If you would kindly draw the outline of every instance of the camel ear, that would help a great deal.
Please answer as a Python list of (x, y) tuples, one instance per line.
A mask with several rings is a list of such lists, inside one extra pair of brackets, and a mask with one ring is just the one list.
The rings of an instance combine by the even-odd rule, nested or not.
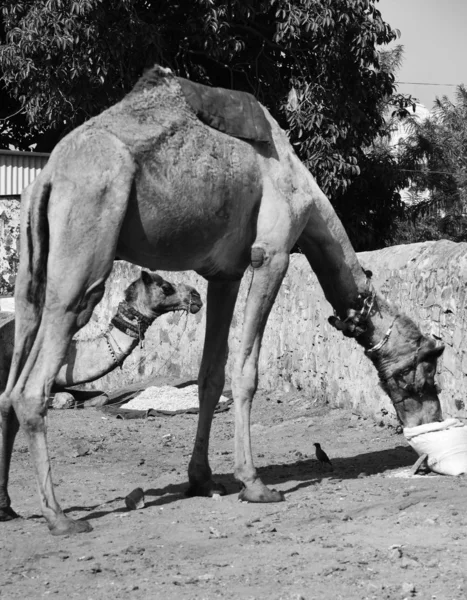
[(423, 362), (428, 359), (439, 358), (445, 350), (445, 344), (440, 343), (433, 346), (427, 345), (426, 347), (421, 349), (419, 353), (418, 362)]
[(143, 283), (147, 286), (148, 286), (152, 283), (152, 279), (151, 275), (147, 272), (143, 270), (142, 272), (141, 270), (141, 278)]

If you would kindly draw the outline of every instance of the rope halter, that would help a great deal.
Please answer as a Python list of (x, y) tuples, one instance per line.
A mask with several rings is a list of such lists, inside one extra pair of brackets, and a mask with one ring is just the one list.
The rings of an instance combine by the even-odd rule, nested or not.
[(142, 314), (127, 302), (123, 301), (118, 306), (117, 314), (111, 319), (111, 325), (132, 338), (139, 340), (141, 349), (146, 331), (156, 318), (161, 315), (157, 314), (150, 317)]

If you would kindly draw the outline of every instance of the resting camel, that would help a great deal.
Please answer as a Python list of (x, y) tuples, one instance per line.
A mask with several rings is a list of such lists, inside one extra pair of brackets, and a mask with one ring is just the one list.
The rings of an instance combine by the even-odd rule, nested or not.
[[(143, 339), (147, 328), (160, 316), (167, 313), (180, 311), (196, 313), (202, 308), (202, 302), (198, 292), (193, 287), (183, 284), (176, 285), (165, 280), (158, 274), (142, 271), (140, 277), (131, 283), (124, 292), (124, 300), (119, 304), (117, 312), (112, 319), (107, 330), (95, 338), (84, 340), (72, 339), (62, 364), (54, 382), (52, 391), (56, 392), (68, 387), (90, 382), (100, 378), (122, 365), (126, 359)], [(4, 389), (12, 358), (13, 344), (8, 343), (14, 339), (14, 315), (3, 326), (3, 343), (0, 361), (0, 389)]]
[(16, 288), (16, 343), (7, 387), (0, 400), (3, 428), (3, 452), (0, 505), (4, 515), (13, 515), (7, 491), (7, 474), (14, 437), (20, 424), (25, 432), (36, 473), (42, 511), (53, 535), (90, 531), (90, 523), (66, 517), (55, 497), (46, 440), (46, 398), (65, 356), (73, 334), (86, 323), (103, 294), (105, 282), (117, 257), (150, 269), (194, 270), (208, 279), (206, 335), (199, 375), (200, 412), (193, 453), (189, 465), (189, 494), (207, 496), (224, 491), (213, 479), (208, 460), (208, 445), (213, 412), (224, 385), (229, 329), (241, 278), (251, 264), (253, 275), (244, 313), (241, 343), (231, 380), (235, 409), (235, 476), (242, 486), (240, 498), (251, 502), (274, 502), (283, 500), (283, 494), (264, 485), (254, 466), (250, 436), (250, 412), (258, 381), (258, 357), (269, 312), (288, 267), (290, 250), (298, 242), (336, 314), (331, 323), (358, 341), (373, 362), (403, 424), (411, 426), (442, 419), (434, 381), (436, 362), (444, 347), (423, 336), (416, 325), (376, 295), (335, 212), (308, 170), (300, 163), (285, 134), (264, 107), (256, 105), (270, 130), (270, 142), (239, 139), (201, 122), (181, 88), (187, 83), (160, 67), (153, 68), (122, 101), (74, 130), (57, 145), (43, 171), (22, 195), (21, 249)]

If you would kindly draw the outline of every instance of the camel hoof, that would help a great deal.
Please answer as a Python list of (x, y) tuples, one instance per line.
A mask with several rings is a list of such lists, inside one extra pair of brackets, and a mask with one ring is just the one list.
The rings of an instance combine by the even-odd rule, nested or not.
[(226, 489), (223, 485), (212, 480), (202, 482), (196, 482), (190, 483), (189, 487), (185, 493), (186, 497), (193, 497), (197, 496), (206, 497), (211, 497), (217, 494), (222, 496), (226, 495)]
[(77, 520), (78, 521), (65, 517), (60, 519), (53, 525), (49, 525), (49, 529), (52, 535), (56, 536), (63, 535), (72, 535), (81, 533), (85, 533), (89, 532), (93, 530), (92, 526), (87, 521)]
[(10, 507), (3, 507), (5, 508), (0, 508), (0, 522), (12, 520), (21, 517)]
[(242, 501), (253, 503), (272, 503), (285, 501), (285, 494), (281, 491), (273, 489), (271, 490), (261, 483), (260, 487), (256, 484), (250, 487), (244, 487), (239, 494), (238, 499)]

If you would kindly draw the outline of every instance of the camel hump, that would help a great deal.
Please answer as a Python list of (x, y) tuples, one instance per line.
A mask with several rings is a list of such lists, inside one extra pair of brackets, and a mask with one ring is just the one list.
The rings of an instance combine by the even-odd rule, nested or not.
[(260, 104), (254, 96), (246, 92), (206, 86), (181, 78), (177, 78), (187, 102), (200, 120), (209, 126), (231, 136), (251, 141), (266, 143), (272, 143), (271, 127)]
[(144, 73), (134, 86), (130, 94), (137, 94), (147, 90), (166, 85), (171, 81), (177, 81), (189, 106), (201, 122), (221, 132), (237, 138), (263, 143), (272, 143), (272, 136), (270, 124), (261, 105), (251, 93), (203, 85), (174, 75), (171, 70), (156, 65)]

